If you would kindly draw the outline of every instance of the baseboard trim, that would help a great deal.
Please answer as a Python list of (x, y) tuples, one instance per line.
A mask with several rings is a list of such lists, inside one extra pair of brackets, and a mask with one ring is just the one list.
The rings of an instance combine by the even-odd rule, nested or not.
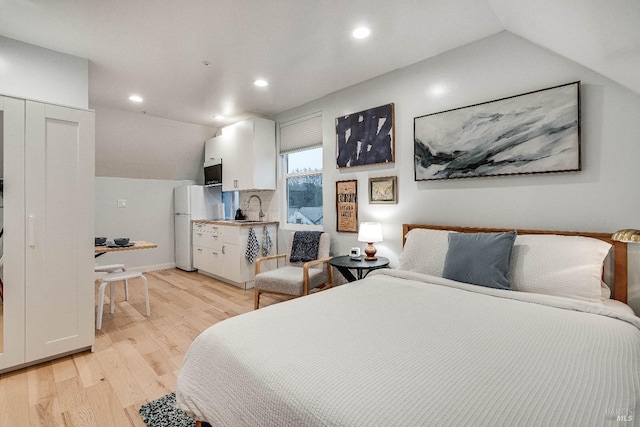
[(155, 271), (164, 270), (175, 268), (175, 262), (171, 263), (168, 263), (152, 265), (137, 267), (133, 267), (131, 268), (127, 267), (127, 271), (138, 272), (142, 273)]

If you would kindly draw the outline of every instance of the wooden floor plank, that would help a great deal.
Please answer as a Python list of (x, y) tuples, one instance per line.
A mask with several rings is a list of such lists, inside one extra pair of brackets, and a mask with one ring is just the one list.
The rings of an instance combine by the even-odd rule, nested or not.
[[(117, 286), (114, 298), (116, 304), (115, 313), (110, 313), (106, 292), (102, 331), (97, 331), (93, 352), (84, 352), (10, 373), (0, 375), (0, 426), (65, 426), (72, 427), (101, 426), (145, 427), (137, 411), (141, 405), (175, 390), (180, 367), (191, 342), (200, 333), (214, 324), (241, 313), (253, 310), (253, 290), (244, 290), (197, 273), (173, 269), (145, 273), (149, 284), (151, 317), (145, 316), (144, 293), (139, 283), (131, 282), (129, 289), (129, 301), (124, 300), (123, 286)], [(261, 307), (276, 303), (284, 298), (266, 295), (261, 298)]]
[(25, 426), (29, 424), (29, 387), (27, 377), (28, 369), (23, 369), (16, 372), (0, 375), (0, 426)]

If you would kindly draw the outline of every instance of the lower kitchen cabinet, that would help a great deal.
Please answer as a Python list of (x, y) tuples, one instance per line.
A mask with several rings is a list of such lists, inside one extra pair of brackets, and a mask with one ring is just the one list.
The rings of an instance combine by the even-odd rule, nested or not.
[[(262, 247), (264, 224), (252, 225), (221, 225), (217, 223), (209, 223), (205, 221), (194, 221), (193, 228), (193, 252), (194, 266), (199, 272), (216, 278), (244, 289), (248, 289), (254, 287), (254, 263), (249, 263), (246, 257), (246, 251), (250, 228), (253, 228), (260, 247), (258, 257), (263, 256)], [(272, 246), (269, 255), (277, 255), (277, 223), (268, 223), (267, 228), (272, 242)], [(261, 265), (265, 271), (276, 266), (276, 261), (271, 261)]]

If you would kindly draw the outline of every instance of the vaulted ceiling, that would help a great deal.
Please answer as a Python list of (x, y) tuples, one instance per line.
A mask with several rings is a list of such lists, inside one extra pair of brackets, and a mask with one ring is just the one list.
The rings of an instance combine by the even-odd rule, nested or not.
[[(155, 2), (123, 0), (0, 0), (0, 35), (84, 58), (90, 59), (89, 98), (91, 107), (98, 105), (133, 111), (144, 111), (150, 115), (216, 127), (250, 114), (270, 116), (330, 93), (502, 31), (506, 30), (590, 68), (640, 94), (640, 1), (634, 0), (335, 0), (160, 0)], [(371, 28), (371, 37), (359, 40), (350, 37), (351, 30), (362, 25)], [(143, 103), (133, 104), (127, 99), (133, 92), (143, 97)], [(257, 87), (252, 84), (258, 78), (267, 79), (269, 86)], [(226, 119), (214, 119), (217, 114), (225, 115)]]

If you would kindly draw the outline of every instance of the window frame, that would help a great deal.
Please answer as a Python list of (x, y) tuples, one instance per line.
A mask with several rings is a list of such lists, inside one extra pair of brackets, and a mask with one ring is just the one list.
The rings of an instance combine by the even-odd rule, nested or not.
[[(279, 188), (282, 188), (281, 201), (282, 210), (281, 208), (280, 228), (285, 230), (298, 231), (324, 231), (324, 216), (322, 225), (288, 223), (288, 196), (287, 179), (291, 177), (296, 177), (316, 175), (320, 175), (323, 180), (323, 190), (324, 188), (324, 157), (323, 160), (322, 169), (318, 171), (300, 172), (292, 174), (288, 174), (287, 155), (299, 152), (320, 148), (323, 154), (322, 145), (312, 145), (300, 149), (279, 154), (279, 168), (280, 172), (279, 177), (280, 183)], [(325, 198), (323, 193), (322, 207), (324, 212)]]

